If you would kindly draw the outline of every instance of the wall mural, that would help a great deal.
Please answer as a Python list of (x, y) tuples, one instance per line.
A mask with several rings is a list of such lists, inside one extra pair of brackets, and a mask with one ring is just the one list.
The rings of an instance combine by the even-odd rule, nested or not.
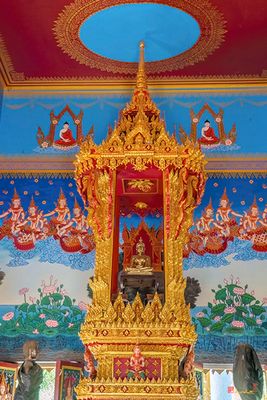
[[(86, 222), (86, 213), (76, 189), (75, 180), (71, 177), (40, 176), (36, 177), (3, 176), (0, 180), (0, 276), (4, 278), (0, 287), (0, 346), (10, 358), (14, 348), (19, 349), (26, 337), (38, 338), (47, 358), (60, 354), (72, 359), (78, 359), (84, 350), (78, 336), (79, 326), (83, 320), (90, 294), (87, 287), (88, 278), (93, 275), (94, 257), (94, 241)], [(184, 250), (184, 270), (194, 293), (188, 292), (191, 297), (192, 317), (199, 335), (196, 352), (201, 361), (221, 360), (231, 361), (231, 352), (239, 341), (249, 341), (266, 361), (267, 325), (266, 313), (267, 295), (265, 282), (267, 253), (267, 201), (266, 196), (267, 184), (266, 179), (259, 177), (212, 177), (208, 179), (202, 203), (195, 212), (194, 223), (191, 229), (189, 241)], [(121, 224), (121, 234), (124, 226), (128, 228), (137, 227), (142, 220), (142, 215), (126, 213)], [(149, 226), (159, 226), (161, 222), (155, 213), (146, 221)]]
[[(129, 99), (128, 95), (93, 96), (89, 94), (62, 96), (50, 96), (46, 94), (33, 96), (29, 98), (5, 96), (3, 102), (0, 125), (2, 135), (1, 144), (2, 153), (11, 155), (33, 155), (37, 153), (44, 155), (53, 154), (69, 154), (76, 153), (81, 140), (88, 134), (92, 135), (94, 126), (95, 135), (94, 140), (99, 144), (106, 136), (109, 125), (113, 125), (118, 118), (119, 113)], [(263, 145), (267, 126), (266, 114), (267, 100), (266, 95), (254, 94), (231, 94), (223, 95), (216, 93), (198, 93), (197, 95), (181, 94), (152, 97), (166, 119), (167, 131), (174, 132), (183, 140), (187, 134), (194, 140), (199, 142), (203, 150), (207, 155), (220, 154), (264, 154), (266, 150)], [(255, 139), (251, 140), (252, 131)]]

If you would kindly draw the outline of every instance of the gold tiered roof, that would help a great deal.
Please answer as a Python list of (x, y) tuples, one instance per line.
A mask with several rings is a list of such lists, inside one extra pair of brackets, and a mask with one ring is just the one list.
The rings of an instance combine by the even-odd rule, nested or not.
[(89, 168), (99, 168), (108, 167), (115, 169), (121, 165), (131, 163), (136, 171), (141, 171), (145, 169), (150, 165), (154, 165), (163, 170), (170, 165), (180, 168), (184, 166), (196, 172), (200, 172), (205, 164), (203, 155), (199, 148), (198, 144), (193, 143), (188, 139), (185, 144), (179, 144), (175, 136), (168, 133), (166, 129), (165, 122), (160, 116), (160, 111), (150, 97), (147, 87), (144, 59), (144, 42), (140, 43), (140, 58), (135, 89), (131, 100), (121, 112), (119, 119), (113, 131), (108, 133), (107, 139), (97, 146), (90, 137), (82, 144), (76, 163), (76, 176), (78, 177)]

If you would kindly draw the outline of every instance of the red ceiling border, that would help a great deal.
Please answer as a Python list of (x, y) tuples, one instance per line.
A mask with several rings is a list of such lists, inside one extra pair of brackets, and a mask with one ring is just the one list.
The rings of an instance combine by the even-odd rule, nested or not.
[[(76, 0), (64, 8), (55, 22), (54, 31), (58, 46), (73, 59), (82, 64), (108, 72), (124, 74), (136, 74), (137, 63), (123, 62), (110, 59), (99, 55), (91, 51), (83, 45), (79, 37), (79, 29), (82, 23), (92, 15), (106, 8), (122, 4), (139, 3), (145, 3), (141, 0)], [(148, 3), (162, 4), (181, 9), (189, 14), (196, 19), (199, 24), (201, 33), (200, 37), (193, 47), (178, 55), (164, 60), (146, 63), (146, 69), (148, 73), (160, 73), (184, 68), (189, 65), (193, 65), (203, 60), (217, 49), (224, 40), (224, 36), (226, 32), (225, 25), (226, 23), (221, 13), (207, 0), (156, 0), (145, 2)]]

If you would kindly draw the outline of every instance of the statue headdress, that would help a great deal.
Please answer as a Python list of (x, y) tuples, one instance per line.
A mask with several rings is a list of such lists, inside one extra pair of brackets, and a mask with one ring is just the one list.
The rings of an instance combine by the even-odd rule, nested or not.
[(63, 192), (62, 188), (60, 188), (60, 193), (58, 198), (58, 202), (60, 200), (64, 200), (62, 199), (66, 200), (66, 198)]
[(145, 248), (145, 245), (143, 241), (142, 237), (140, 237), (139, 240), (136, 245), (136, 249), (138, 249), (140, 247)]
[(14, 188), (14, 192), (12, 200), (15, 200), (20, 199), (20, 198), (16, 190), (16, 188)]
[(211, 197), (207, 206), (206, 205), (205, 211), (212, 210), (213, 210), (212, 202)]
[(250, 211), (252, 208), (257, 208), (258, 209), (257, 201), (256, 200), (256, 196), (254, 196), (253, 202), (250, 207)]
[(223, 194), (221, 197), (221, 200), (227, 200), (225, 201), (229, 202), (229, 199), (227, 195), (226, 188), (225, 186)]
[(81, 209), (81, 208), (75, 196), (74, 207), (74, 208), (78, 208)]
[(30, 207), (35, 207), (33, 208), (37, 209), (37, 207), (34, 200), (33, 196), (32, 195), (31, 200), (29, 206)]

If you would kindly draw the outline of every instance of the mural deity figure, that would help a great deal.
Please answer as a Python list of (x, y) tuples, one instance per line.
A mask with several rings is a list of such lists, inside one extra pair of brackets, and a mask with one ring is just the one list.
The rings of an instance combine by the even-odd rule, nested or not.
[(18, 225), (23, 221), (25, 217), (25, 213), (23, 208), (21, 205), (21, 201), (16, 191), (16, 189), (14, 189), (14, 194), (12, 200), (12, 204), (10, 208), (7, 211), (0, 215), (0, 218), (4, 218), (10, 214), (12, 215), (8, 221), (10, 223), (11, 227), (11, 232), (12, 234), (16, 234), (19, 230), (18, 228), (17, 230)]
[(44, 231), (43, 232), (44, 225), (46, 221), (43, 217), (43, 211), (38, 212), (38, 208), (35, 204), (34, 200), (32, 197), (28, 210), (28, 216), (22, 223), (18, 225), (18, 229), (19, 228), (25, 227), (27, 231), (28, 230), (32, 240), (35, 244), (37, 239), (44, 239), (46, 235)]
[(256, 353), (253, 347), (248, 344), (244, 344), (240, 343), (236, 348), (234, 359), (233, 370), (233, 376), (234, 384), (242, 400), (261, 400), (263, 393), (263, 371), (260, 362)]
[(88, 226), (87, 221), (85, 215), (83, 215), (82, 210), (75, 197), (75, 201), (73, 211), (73, 216), (68, 223), (60, 228), (59, 231), (60, 236), (67, 233), (68, 232), (70, 227), (74, 227), (75, 229), (75, 233), (77, 233), (81, 234), (77, 236), (88, 233)]
[(151, 259), (149, 256), (145, 255), (145, 245), (141, 237), (140, 238), (137, 244), (136, 243), (136, 248), (137, 254), (132, 256), (130, 263), (130, 265), (126, 270), (127, 273), (136, 274), (151, 274), (153, 271), (151, 264)]
[(69, 127), (69, 123), (67, 122), (66, 121), (63, 125), (63, 128), (61, 129), (59, 134), (60, 138), (54, 142), (54, 146), (63, 149), (67, 149), (71, 147), (73, 147), (77, 145), (76, 141), (73, 137), (72, 132)]
[(14, 400), (39, 400), (39, 391), (43, 378), (43, 374), (42, 369), (36, 362), (39, 352), (39, 350), (37, 342), (33, 340), (24, 343), (23, 350), (24, 355), (25, 359), (18, 372), (18, 385), (16, 389)]
[(66, 198), (61, 188), (60, 193), (60, 195), (58, 199), (58, 203), (54, 210), (46, 214), (44, 214), (44, 218), (45, 217), (51, 216), (56, 214), (57, 216), (56, 217), (52, 219), (52, 224), (53, 222), (56, 227), (57, 233), (59, 237), (61, 232), (62, 234), (62, 227), (63, 227), (69, 222), (70, 218), (70, 211), (67, 205), (67, 203)]
[(211, 121), (207, 120), (204, 122), (204, 126), (201, 130), (201, 138), (198, 139), (198, 142), (202, 145), (208, 146), (213, 145), (218, 145), (220, 141), (219, 138), (217, 138), (214, 132), (214, 129), (210, 126), (210, 122)]
[(226, 188), (225, 187), (224, 192), (220, 200), (220, 205), (217, 210), (216, 215), (216, 219), (217, 221), (222, 223), (229, 224), (231, 221), (231, 216), (232, 216), (242, 217), (242, 215), (237, 213), (231, 209), (231, 206), (230, 206), (228, 197), (226, 192)]
[(197, 221), (196, 226), (197, 230), (204, 233), (208, 233), (212, 228), (212, 226), (216, 226), (217, 228), (222, 229), (222, 227), (218, 224), (215, 221), (213, 216), (214, 214), (211, 198), (209, 202), (209, 203), (203, 212), (199, 220)]
[(256, 202), (256, 198), (255, 197), (253, 203), (251, 206), (248, 213), (246, 211), (242, 221), (243, 229), (246, 231), (253, 231), (257, 229), (257, 226), (259, 222), (260, 224), (259, 210)]
[(138, 344), (134, 347), (133, 354), (130, 359), (130, 363), (129, 365), (130, 367), (127, 375), (127, 379), (138, 379), (138, 380), (147, 378), (146, 377), (145, 372), (145, 360), (143, 356), (142, 355), (141, 350)]

